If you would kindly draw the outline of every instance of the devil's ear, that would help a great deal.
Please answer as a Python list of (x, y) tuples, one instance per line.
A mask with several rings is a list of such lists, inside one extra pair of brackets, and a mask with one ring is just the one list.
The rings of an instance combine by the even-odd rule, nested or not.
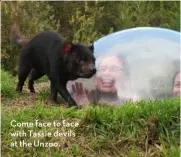
[(63, 54), (65, 55), (72, 51), (73, 46), (72, 42), (68, 41), (64, 41), (63, 46)]
[(88, 46), (88, 47), (94, 54), (94, 44), (92, 40), (91, 45)]

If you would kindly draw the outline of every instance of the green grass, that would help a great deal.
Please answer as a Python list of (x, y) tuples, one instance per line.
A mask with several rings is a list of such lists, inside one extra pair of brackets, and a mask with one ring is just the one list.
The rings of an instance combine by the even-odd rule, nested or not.
[[(49, 106), (45, 105), (41, 101), (37, 101), (36, 105), (31, 108), (24, 108), (20, 110), (17, 108), (7, 109), (4, 105), (2, 115), (2, 141), (3, 145), (2, 152), (7, 157), (9, 153), (14, 156), (22, 156), (21, 154), (27, 153), (31, 157), (36, 151), (37, 156), (59, 156), (60, 154), (63, 156), (101, 156), (102, 153), (112, 156), (143, 156), (147, 153), (148, 157), (152, 153), (158, 156), (161, 155), (166, 157), (168, 156), (172, 156), (176, 157), (180, 155), (179, 145), (180, 146), (179, 140), (180, 128), (179, 122), (180, 108), (180, 99), (167, 99), (160, 101), (151, 101), (147, 102), (143, 101), (133, 104), (127, 104), (121, 107), (99, 106), (89, 107), (79, 110), (69, 109), (62, 107)], [(74, 137), (51, 137), (39, 138), (41, 141), (58, 142), (60, 147), (51, 148), (26, 147), (21, 149), (10, 147), (10, 143), (16, 140), (17, 141), (24, 139), (29, 142), (33, 142), (33, 138), (27, 137), (11, 137), (9, 133), (12, 132), (23, 129), (27, 132), (28, 128), (14, 128), (10, 126), (10, 122), (14, 119), (19, 122), (33, 122), (37, 119), (43, 122), (49, 122), (66, 120), (69, 121), (77, 121), (80, 125), (76, 128), (71, 128), (71, 130), (75, 132), (76, 136)], [(147, 133), (148, 133), (148, 126), (149, 122), (156, 126), (156, 132), (152, 138), (148, 137), (151, 143), (145, 146)], [(37, 131), (48, 131), (54, 133), (57, 129), (56, 127), (42, 128), (33, 127), (32, 130)], [(156, 118), (158, 122), (158, 126), (154, 121), (150, 121), (150, 117)], [(66, 128), (61, 127), (57, 130), (61, 131), (66, 131)]]
[[(16, 80), (7, 73), (3, 71), (2, 75), (1, 97), (2, 95), (2, 128), (1, 126), (2, 155), (6, 157), (12, 156), (19, 157), (29, 156), (40, 157), (80, 157), (84, 156), (89, 157), (104, 157), (108, 156), (121, 157), (149, 157), (153, 156), (174, 157), (180, 157), (180, 99), (178, 98), (149, 101), (141, 101), (134, 103), (129, 102), (123, 106), (108, 106), (100, 104), (93, 104), (78, 110), (71, 108), (66, 108), (62, 106), (56, 106), (52, 104), (49, 104), (50, 95), (49, 91), (43, 90), (37, 94), (37, 97), (31, 96), (28, 99), (29, 102), (33, 99), (31, 106), (15, 106), (13, 105), (15, 98), (17, 104), (19, 99), (21, 102), (27, 100), (28, 94), (17, 95), (14, 89)], [(12, 120), (16, 120), (18, 122), (30, 122), (35, 123), (35, 119), (41, 122), (48, 122), (53, 123), (54, 121), (61, 122), (64, 120), (71, 122), (78, 122), (79, 126), (75, 128), (55, 127), (37, 127), (33, 126), (32, 128), (22, 127), (12, 127), (10, 124)], [(49, 132), (53, 133), (57, 131), (62, 132), (69, 132), (70, 137), (61, 136), (63, 137), (29, 137), (29, 134), (25, 137), (11, 137), (11, 133), (24, 130), (28, 134), (29, 128), (35, 132)], [(15, 141), (19, 142), (23, 140), (31, 143), (38, 140), (42, 142), (54, 143), (58, 143), (59, 147), (11, 147), (11, 144)], [(75, 137), (71, 134), (75, 132)]]
[(44, 76), (39, 79), (35, 81), (36, 83), (47, 82), (49, 80), (47, 76)]
[(38, 96), (38, 100), (44, 101), (48, 99), (50, 99), (50, 91), (44, 90), (40, 91), (40, 92)]
[(7, 72), (1, 69), (1, 95), (2, 97), (11, 98), (15, 97), (16, 95), (15, 87), (16, 83), (15, 78), (14, 78)]
[[(6, 99), (13, 99), (11, 98), (19, 97), (19, 96), (16, 91), (17, 77), (13, 77), (9, 72), (5, 71), (2, 68), (1, 71), (1, 97)], [(39, 98), (41, 99), (45, 99), (48, 95), (49, 91), (41, 91)], [(44, 76), (38, 80), (36, 80), (36, 83), (46, 82), (48, 81), (48, 77), (46, 76)], [(28, 80), (28, 78), (24, 84), (27, 85)]]

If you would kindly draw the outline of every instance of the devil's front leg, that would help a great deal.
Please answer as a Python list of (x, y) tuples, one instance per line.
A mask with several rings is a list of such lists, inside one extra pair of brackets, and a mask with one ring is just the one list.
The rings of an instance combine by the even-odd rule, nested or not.
[(61, 76), (59, 72), (58, 74), (56, 71), (57, 68), (53, 68), (53, 71), (52, 69), (50, 77), (51, 85), (52, 88), (51, 89), (52, 98), (55, 100), (57, 100), (57, 92), (61, 95), (63, 99), (67, 102), (69, 107), (76, 106), (77, 106), (77, 104), (73, 98), (71, 96), (66, 87), (66, 85), (67, 81), (64, 81), (64, 76)]
[(59, 93), (68, 104), (69, 107), (76, 106), (77, 106), (76, 102), (75, 101), (71, 96), (67, 89), (66, 88), (66, 83), (62, 84), (59, 80), (60, 79), (56, 79), (56, 81), (53, 79), (51, 79), (51, 86), (53, 87), (51, 91), (53, 101), (57, 102), (57, 94)]
[(58, 102), (57, 97), (58, 93), (55, 86), (54, 87), (52, 83), (50, 83), (51, 91), (51, 98), (54, 103), (58, 104)]

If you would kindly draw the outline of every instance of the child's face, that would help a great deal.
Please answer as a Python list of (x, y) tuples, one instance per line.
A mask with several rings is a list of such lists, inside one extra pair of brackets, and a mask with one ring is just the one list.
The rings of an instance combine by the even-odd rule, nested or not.
[(123, 62), (121, 62), (119, 58), (114, 56), (109, 56), (111, 57), (105, 57), (101, 62), (97, 70), (96, 79), (96, 84), (98, 89), (103, 92), (109, 92), (113, 93), (118, 91), (117, 90), (115, 84), (116, 82), (121, 81), (124, 76), (124, 67)]

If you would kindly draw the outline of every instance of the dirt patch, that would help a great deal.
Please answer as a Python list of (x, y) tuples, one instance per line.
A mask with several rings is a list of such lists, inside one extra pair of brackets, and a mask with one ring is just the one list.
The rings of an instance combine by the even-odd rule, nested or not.
[[(34, 106), (38, 97), (40, 92), (44, 90), (49, 90), (50, 86), (50, 83), (48, 82), (41, 82), (43, 83), (39, 83), (34, 85), (36, 93), (31, 93), (28, 88), (27, 85), (27, 83), (23, 88), (23, 89), (22, 93), (13, 99), (11, 100), (1, 99), (3, 100), (3, 104), (4, 104), (9, 107), (29, 107)], [(50, 101), (46, 104), (50, 104), (52, 102)]]
[(21, 97), (16, 98), (13, 100), (11, 102), (10, 106), (18, 106), (18, 107), (33, 106), (34, 105), (37, 97), (37, 94), (27, 93), (25, 94)]

